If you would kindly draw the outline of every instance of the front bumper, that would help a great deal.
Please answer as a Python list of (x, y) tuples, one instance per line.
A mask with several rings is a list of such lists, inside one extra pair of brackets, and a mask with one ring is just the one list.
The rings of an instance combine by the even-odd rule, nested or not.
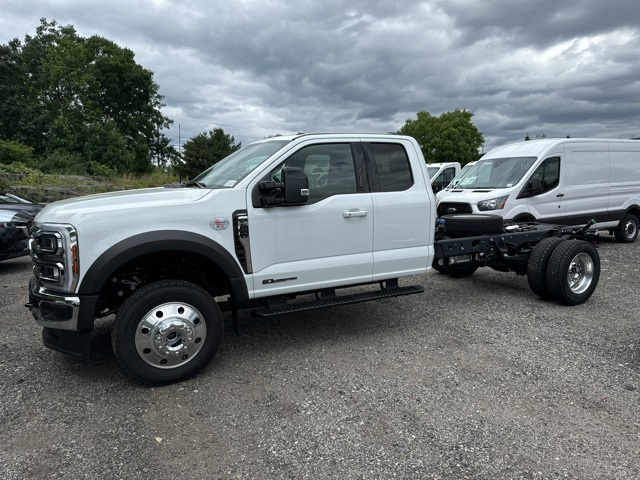
[(69, 296), (51, 292), (44, 288), (38, 285), (33, 277), (29, 284), (29, 304), (26, 305), (30, 310), (37, 323), (43, 327), (65, 330), (78, 331), (78, 321), (81, 303), (79, 297), (75, 296)]
[(95, 308), (99, 299), (98, 295), (73, 296), (50, 291), (40, 286), (34, 276), (29, 283), (29, 303), (26, 304), (38, 324), (43, 327), (43, 342), (48, 347), (66, 354), (82, 358), (89, 358), (89, 335), (92, 330), (95, 317)]

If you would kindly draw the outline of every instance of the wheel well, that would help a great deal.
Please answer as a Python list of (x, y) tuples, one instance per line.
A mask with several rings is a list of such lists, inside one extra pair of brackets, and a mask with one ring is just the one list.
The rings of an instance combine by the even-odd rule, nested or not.
[(534, 216), (530, 214), (526, 213), (528, 214), (521, 214), (515, 217), (513, 221), (514, 223), (521, 222), (535, 222), (536, 220)]
[(230, 287), (229, 282), (222, 268), (208, 257), (187, 251), (159, 251), (137, 257), (124, 264), (111, 273), (101, 289), (101, 298), (98, 316), (104, 316), (115, 312), (129, 296), (143, 286), (156, 281), (166, 279), (175, 279), (188, 281), (201, 287), (213, 296), (222, 296), (230, 293)]
[(640, 207), (636, 206), (633, 206), (625, 213), (630, 214), (631, 214), (635, 216), (638, 220), (640, 223)]

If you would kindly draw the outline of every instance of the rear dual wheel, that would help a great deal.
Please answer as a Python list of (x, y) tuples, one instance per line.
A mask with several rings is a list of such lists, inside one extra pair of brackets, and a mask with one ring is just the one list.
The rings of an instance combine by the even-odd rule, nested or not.
[(547, 270), (551, 256), (558, 245), (565, 240), (558, 237), (550, 237), (542, 240), (535, 246), (528, 260), (527, 273), (527, 280), (532, 291), (541, 298), (547, 300), (554, 299), (549, 290), (547, 284)]
[(597, 250), (591, 243), (575, 240), (564, 240), (556, 237), (543, 240), (535, 248), (529, 260), (527, 276), (532, 291), (544, 299), (554, 299), (566, 305), (577, 305), (586, 302), (594, 292), (599, 280), (600, 270), (600, 259)]

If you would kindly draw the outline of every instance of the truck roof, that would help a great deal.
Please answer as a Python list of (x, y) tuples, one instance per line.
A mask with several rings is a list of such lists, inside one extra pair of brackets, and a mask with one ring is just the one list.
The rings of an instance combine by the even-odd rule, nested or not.
[(392, 137), (407, 138), (407, 136), (390, 132), (386, 133), (374, 132), (376, 133), (354, 132), (337, 132), (306, 133), (300, 132), (296, 134), (279, 135), (258, 140), (250, 143), (255, 143), (269, 141), (287, 140), (291, 141), (305, 136), (314, 137), (325, 137), (338, 138), (343, 137), (348, 138), (361, 136), (371, 138), (371, 137), (388, 138)]

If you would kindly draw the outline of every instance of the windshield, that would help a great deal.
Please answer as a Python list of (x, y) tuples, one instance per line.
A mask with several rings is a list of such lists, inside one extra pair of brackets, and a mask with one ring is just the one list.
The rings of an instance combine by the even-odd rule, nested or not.
[(277, 141), (270, 141), (252, 144), (240, 149), (221, 160), (205, 171), (193, 179), (190, 183), (194, 183), (206, 188), (232, 188), (266, 159), (282, 148), (290, 140), (281, 140)]
[(0, 192), (0, 203), (5, 204), (26, 204), (33, 203), (25, 199), (19, 197), (11, 193), (7, 192)]
[(467, 174), (471, 169), (475, 163), (476, 162), (472, 162), (467, 164), (466, 164), (454, 178), (451, 182), (449, 186), (451, 187), (455, 187)]
[(507, 188), (516, 185), (523, 177), (535, 162), (537, 157), (517, 157), (513, 158), (502, 158), (481, 160), (474, 164), (459, 182), (455, 188), (469, 189), (488, 188)]

